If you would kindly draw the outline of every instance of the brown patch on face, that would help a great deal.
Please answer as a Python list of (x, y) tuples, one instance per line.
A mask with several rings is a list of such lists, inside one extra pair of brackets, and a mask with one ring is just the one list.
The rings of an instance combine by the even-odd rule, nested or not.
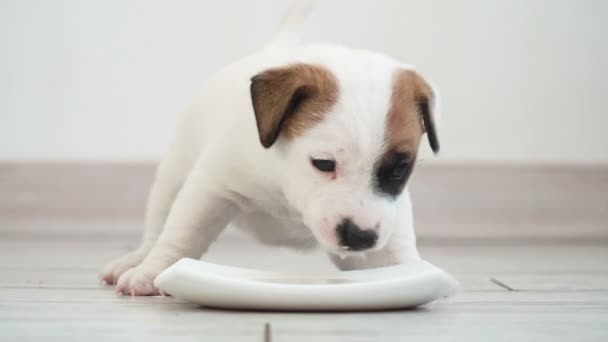
[(322, 120), (331, 109), (337, 100), (339, 91), (336, 78), (329, 70), (321, 66), (300, 63), (267, 70), (255, 76), (251, 80), (250, 91), (261, 144), (266, 148), (271, 147), (282, 133), (287, 138), (296, 137)]
[(435, 132), (435, 128), (431, 112), (434, 101), (434, 95), (432, 89), (424, 79), (417, 73), (411, 70), (398, 70), (395, 75), (391, 100), (391, 106), (387, 118), (387, 129), (386, 138), (389, 149), (405, 150), (415, 153), (418, 149), (421, 136), (426, 131), (432, 148), (434, 152), (438, 152), (439, 146)]
[(374, 184), (378, 192), (393, 197), (398, 196), (402, 191), (413, 169), (422, 135), (426, 132), (433, 151), (437, 152), (439, 148), (431, 112), (434, 101), (434, 95), (431, 88), (420, 75), (410, 70), (399, 70), (395, 74), (391, 104), (387, 117), (386, 127), (386, 150), (376, 163), (374, 170)]

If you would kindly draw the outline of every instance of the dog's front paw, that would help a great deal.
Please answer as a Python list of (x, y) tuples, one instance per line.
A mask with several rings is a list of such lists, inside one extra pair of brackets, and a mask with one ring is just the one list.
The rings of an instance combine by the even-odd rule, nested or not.
[(108, 284), (116, 284), (120, 276), (128, 270), (133, 268), (137, 266), (142, 262), (146, 255), (145, 251), (138, 249), (123, 256), (113, 261), (105, 266), (100, 276), (101, 280)]
[(164, 294), (156, 287), (155, 287), (153, 282), (155, 278), (163, 269), (161, 268), (152, 268), (141, 265), (130, 269), (121, 275), (117, 282), (115, 290), (118, 294), (137, 296), (151, 296)]

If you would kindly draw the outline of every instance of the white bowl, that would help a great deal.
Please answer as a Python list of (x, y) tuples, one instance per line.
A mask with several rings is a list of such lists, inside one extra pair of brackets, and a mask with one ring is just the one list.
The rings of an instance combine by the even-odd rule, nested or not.
[(456, 279), (447, 273), (425, 261), (421, 261), (388, 267), (374, 269), (317, 274), (305, 273), (280, 273), (225, 266), (186, 258), (180, 260), (157, 276), (154, 284), (164, 292), (191, 302), (212, 307), (236, 309), (307, 311), (338, 310), (372, 310), (409, 308), (419, 306), (452, 294), (460, 287)]

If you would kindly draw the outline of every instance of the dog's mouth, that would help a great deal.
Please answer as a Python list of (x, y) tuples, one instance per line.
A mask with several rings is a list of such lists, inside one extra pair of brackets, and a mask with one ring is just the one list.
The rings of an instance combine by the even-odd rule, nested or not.
[(342, 248), (338, 248), (340, 249), (335, 249), (328, 252), (340, 259), (345, 260), (352, 257), (364, 257), (366, 253), (375, 251), (378, 249), (373, 248), (362, 250), (355, 251)]
[(328, 245), (327, 243), (319, 242), (324, 248), (327, 252), (337, 256), (341, 258), (345, 258), (353, 256), (360, 256), (370, 252), (374, 252), (380, 250), (385, 244), (379, 242), (372, 246), (365, 248), (360, 247), (354, 248), (349, 246), (337, 245)]

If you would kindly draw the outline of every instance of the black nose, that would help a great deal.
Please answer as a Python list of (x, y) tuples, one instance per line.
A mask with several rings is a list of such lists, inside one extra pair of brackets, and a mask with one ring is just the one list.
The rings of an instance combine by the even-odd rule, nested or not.
[(374, 246), (378, 238), (378, 236), (376, 232), (372, 230), (362, 230), (353, 222), (349, 219), (344, 219), (337, 227), (336, 229), (341, 245), (349, 250), (356, 251), (364, 250)]

